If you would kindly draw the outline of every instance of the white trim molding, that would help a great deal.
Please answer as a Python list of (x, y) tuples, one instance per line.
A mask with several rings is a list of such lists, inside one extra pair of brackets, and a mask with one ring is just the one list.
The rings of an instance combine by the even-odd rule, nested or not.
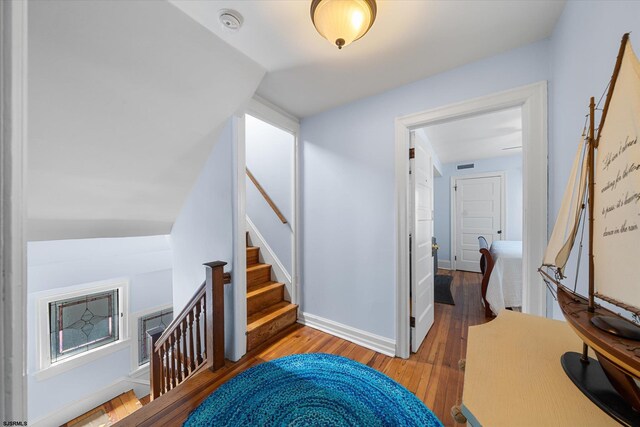
[(28, 1), (13, 0), (0, 2), (0, 62), (2, 69), (0, 73), (0, 219), (0, 262), (3, 273), (0, 277), (0, 318), (0, 412), (4, 420), (27, 421), (26, 340), (27, 313), (26, 306), (26, 219), (27, 123)]
[(246, 304), (246, 233), (247, 229), (246, 214), (246, 149), (245, 130), (247, 114), (292, 134), (294, 138), (294, 143), (292, 197), (293, 217), (288, 219), (292, 229), (292, 270), (290, 274), (290, 295), (292, 303), (300, 303), (300, 285), (298, 280), (299, 262), (299, 216), (300, 210), (299, 203), (300, 199), (299, 172), (299, 138), (300, 128), (299, 119), (264, 99), (254, 96), (243, 109), (234, 115), (233, 120), (234, 138), (233, 151), (235, 172), (233, 176), (233, 190), (235, 197), (233, 203), (233, 239), (234, 249), (232, 279), (233, 283), (233, 326), (232, 348), (227, 357), (234, 361), (239, 360), (246, 352), (246, 331), (247, 327)]
[(396, 349), (396, 343), (394, 340), (336, 322), (322, 317), (307, 313), (301, 312), (297, 321), (306, 326), (313, 328), (349, 341), (377, 352), (394, 357)]
[(246, 228), (245, 224), (246, 210), (246, 178), (245, 167), (246, 163), (245, 146), (245, 128), (246, 122), (244, 113), (240, 113), (233, 116), (233, 145), (232, 152), (235, 169), (232, 180), (233, 200), (233, 222), (232, 226), (233, 238), (233, 265), (231, 273), (232, 277), (232, 293), (233, 303), (232, 312), (233, 320), (231, 344), (226, 357), (233, 361), (238, 361), (246, 352), (246, 338), (247, 322), (246, 299)]
[(536, 270), (542, 258), (547, 240), (547, 144), (547, 81), (537, 83), (434, 109), (397, 118), (395, 122), (395, 187), (396, 223), (396, 355), (407, 359), (410, 355), (409, 300), (409, 272), (408, 193), (409, 147), (410, 131), (436, 123), (440, 123), (474, 115), (516, 107), (522, 107), (523, 141), (523, 311), (527, 313), (546, 316), (546, 290)]

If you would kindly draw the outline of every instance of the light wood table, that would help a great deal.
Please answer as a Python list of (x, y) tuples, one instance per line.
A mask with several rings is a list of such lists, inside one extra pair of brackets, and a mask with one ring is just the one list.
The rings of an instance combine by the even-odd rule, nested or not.
[(619, 426), (616, 422), (585, 397), (566, 375), (561, 365), (560, 356), (567, 351), (581, 352), (582, 343), (565, 322), (503, 310), (496, 319), (486, 324), (469, 328), (463, 396), (461, 409), (471, 426), (546, 426)]

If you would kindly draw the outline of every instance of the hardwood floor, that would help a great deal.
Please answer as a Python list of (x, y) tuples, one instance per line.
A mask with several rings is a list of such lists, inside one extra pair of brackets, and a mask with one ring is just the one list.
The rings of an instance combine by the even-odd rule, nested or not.
[[(342, 355), (377, 369), (405, 386), (426, 404), (447, 427), (456, 425), (450, 414), (451, 407), (460, 403), (463, 389), (463, 373), (458, 366), (459, 360), (465, 357), (468, 327), (486, 322), (481, 304), (480, 282), (482, 277), (477, 273), (455, 272), (452, 287), (455, 306), (436, 304), (434, 325), (418, 351), (406, 360), (389, 357), (328, 334), (297, 324), (279, 334), (275, 339), (250, 352), (237, 363), (226, 362), (225, 367), (215, 372), (203, 371), (180, 387), (160, 397), (117, 424), (119, 426), (140, 425), (147, 426), (170, 425), (181, 425), (191, 411), (197, 407), (212, 391), (234, 376), (254, 365), (290, 354), (320, 352)], [(452, 274), (441, 269), (440, 274)]]

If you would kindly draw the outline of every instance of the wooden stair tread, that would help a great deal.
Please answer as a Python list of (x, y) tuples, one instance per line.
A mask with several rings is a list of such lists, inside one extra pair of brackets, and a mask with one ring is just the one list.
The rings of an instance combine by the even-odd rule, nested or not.
[(104, 403), (63, 425), (63, 426), (68, 427), (83, 425), (88, 423), (97, 416), (100, 416), (101, 412), (109, 418), (110, 422), (105, 425), (111, 425), (116, 422), (120, 421), (142, 408), (142, 404), (138, 399), (133, 391), (134, 390), (129, 390)]
[(298, 306), (287, 301), (283, 301), (265, 309), (249, 317), (247, 323), (247, 332), (248, 334), (258, 328), (291, 311), (296, 310)]
[(271, 268), (271, 264), (259, 263), (249, 266), (247, 266), (247, 273), (258, 270), (263, 269)]
[(249, 298), (264, 292), (267, 292), (272, 289), (284, 286), (284, 284), (279, 282), (272, 281), (268, 281), (257, 285), (252, 286), (247, 289), (247, 298)]

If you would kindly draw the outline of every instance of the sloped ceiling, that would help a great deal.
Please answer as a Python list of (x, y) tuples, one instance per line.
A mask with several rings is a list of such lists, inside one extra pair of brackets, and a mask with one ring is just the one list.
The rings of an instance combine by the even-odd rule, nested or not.
[(29, 10), (29, 76), (28, 229), (29, 241), (74, 238), (139, 236), (168, 233), (209, 153), (225, 120), (251, 97), (264, 75), (263, 68), (193, 20), (166, 1), (77, 1), (30, 1)]

